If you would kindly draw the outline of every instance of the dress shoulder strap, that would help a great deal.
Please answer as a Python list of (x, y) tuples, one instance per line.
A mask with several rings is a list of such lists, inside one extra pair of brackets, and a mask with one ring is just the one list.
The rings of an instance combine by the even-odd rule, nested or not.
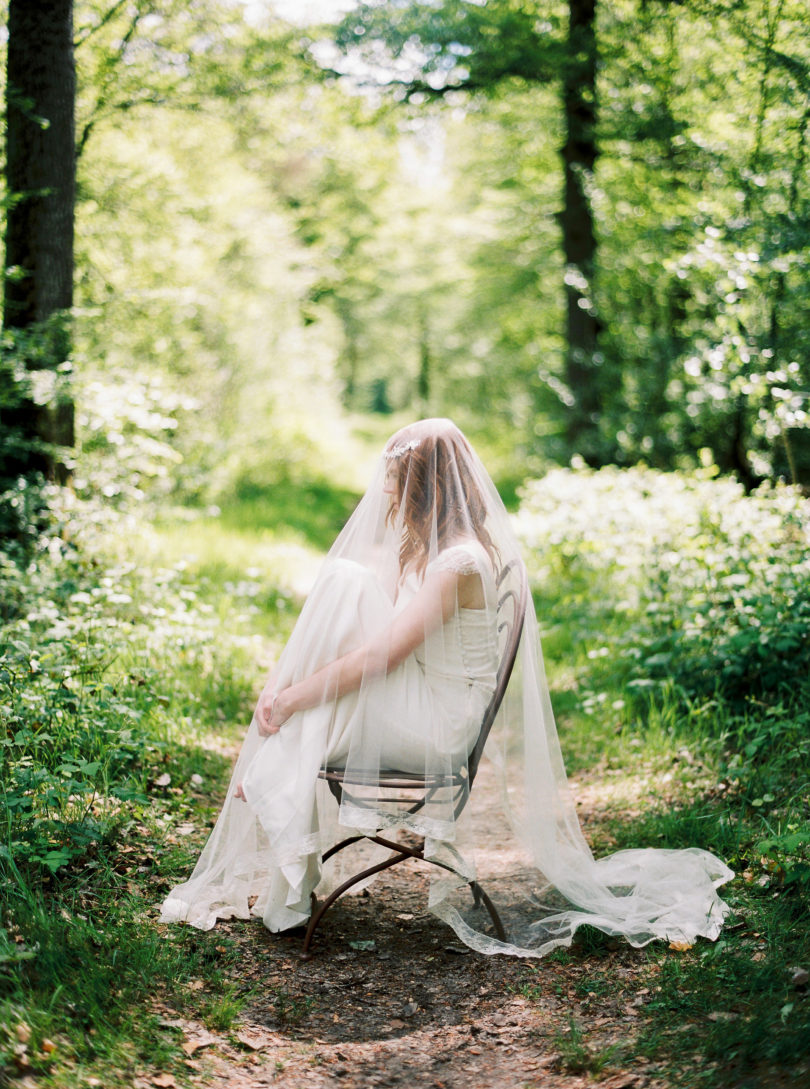
[(442, 550), (439, 554), (428, 566), (429, 571), (449, 570), (461, 574), (474, 574), (480, 572), (485, 556), (485, 552), (480, 544), (471, 541), (459, 543)]

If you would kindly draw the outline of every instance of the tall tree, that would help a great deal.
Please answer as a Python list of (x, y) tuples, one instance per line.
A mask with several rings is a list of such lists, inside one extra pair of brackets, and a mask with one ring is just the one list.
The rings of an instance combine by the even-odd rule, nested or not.
[(589, 193), (597, 157), (596, 132), (597, 103), (596, 94), (597, 55), (596, 20), (596, 0), (569, 0), (569, 25), (562, 83), (565, 141), (562, 148), (564, 176), (564, 199), (560, 218), (566, 269), (566, 381), (573, 395), (567, 422), (569, 446), (596, 464), (599, 460), (598, 444), (596, 440), (601, 402), (598, 377), (598, 343), (600, 324), (595, 305), (594, 284), (597, 245)]
[(444, 0), (443, 4), (409, 2), (364, 4), (347, 16), (338, 31), (336, 40), (344, 49), (366, 51), (371, 63), (379, 63), (375, 49), (382, 41), (401, 65), (414, 55), (414, 44), (421, 46), (422, 68), (404, 81), (407, 96), (441, 97), (460, 91), (491, 93), (519, 82), (530, 85), (559, 85), (564, 119), (562, 207), (559, 216), (565, 262), (566, 324), (565, 381), (568, 387), (566, 429), (569, 446), (593, 462), (600, 461), (598, 417), (601, 404), (598, 343), (600, 328), (593, 288), (597, 243), (589, 194), (596, 158), (597, 0), (567, 0), (567, 32), (560, 27), (560, 6), (511, 0), (491, 0), (485, 6), (473, 0)]
[[(28, 338), (24, 353), (26, 369), (55, 372), (68, 358), (70, 349), (69, 314), (73, 299), (73, 255), (75, 186), (73, 12), (73, 0), (9, 0), (6, 99), (7, 146), (6, 177), (9, 200), (5, 233), (4, 330), (36, 333), (36, 338)], [(1, 410), (4, 427), (16, 432), (19, 439), (4, 460), (3, 476), (40, 471), (52, 476), (63, 475), (52, 448), (73, 445), (73, 405), (69, 397), (57, 393), (54, 398), (25, 396)]]

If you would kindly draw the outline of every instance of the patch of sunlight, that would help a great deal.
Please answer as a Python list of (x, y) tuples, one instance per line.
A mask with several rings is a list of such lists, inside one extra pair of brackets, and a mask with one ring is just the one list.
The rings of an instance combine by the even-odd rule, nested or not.
[(266, 580), (296, 598), (304, 598), (310, 590), (323, 558), (320, 551), (271, 532), (241, 531), (222, 525), (215, 517), (202, 516), (188, 520), (141, 526), (137, 540), (130, 538), (123, 546), (141, 561), (168, 566), (185, 565), (192, 571), (213, 578), (248, 577)]
[(710, 769), (700, 764), (683, 763), (680, 753), (669, 756), (649, 756), (635, 768), (600, 765), (572, 776), (572, 789), (580, 815), (607, 813), (621, 809), (626, 816), (636, 816), (660, 803), (675, 806), (691, 796), (710, 788), (717, 779)]
[(244, 717), (244, 721), (230, 723), (227, 727), (221, 730), (214, 731), (210, 729), (199, 733), (196, 740), (199, 747), (205, 751), (226, 758), (234, 764), (238, 755), (248, 727), (250, 723), (251, 712), (247, 711)]
[[(578, 809), (587, 812), (603, 812), (621, 807), (625, 811), (638, 811), (642, 802), (647, 800), (651, 793), (657, 792), (659, 777), (646, 770), (633, 773), (620, 772), (615, 770), (600, 769), (597, 778), (586, 780), (577, 776), (572, 778), (572, 789)], [(588, 770), (589, 777), (594, 774), (593, 770)]]

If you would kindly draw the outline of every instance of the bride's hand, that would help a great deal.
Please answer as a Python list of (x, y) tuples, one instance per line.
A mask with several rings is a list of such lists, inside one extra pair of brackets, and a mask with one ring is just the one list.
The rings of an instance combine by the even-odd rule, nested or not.
[(290, 716), (291, 712), (284, 707), (283, 692), (279, 693), (271, 690), (264, 690), (261, 695), (257, 704), (256, 713), (259, 734), (266, 737), (277, 733)]

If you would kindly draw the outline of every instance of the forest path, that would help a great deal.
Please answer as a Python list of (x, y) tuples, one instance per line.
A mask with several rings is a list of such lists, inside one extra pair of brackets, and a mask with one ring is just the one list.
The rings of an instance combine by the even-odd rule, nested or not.
[[(343, 899), (331, 910), (315, 937), (313, 960), (300, 959), (301, 936), (272, 935), (259, 922), (219, 922), (217, 929), (239, 944), (243, 955), (231, 983), (252, 985), (254, 998), (230, 1030), (212, 1034), (202, 1024), (180, 1020), (164, 998), (157, 1010), (168, 1023), (181, 1030), (192, 1082), (204, 1089), (319, 1089), (327, 1086), (450, 1089), (582, 1089), (597, 1077), (603, 1089), (662, 1089), (667, 1083), (655, 1068), (635, 1057), (633, 1042), (643, 1021), (654, 966), (644, 951), (613, 941), (592, 952), (577, 948), (540, 961), (476, 954), (460, 943), (453, 932), (426, 910), (428, 878), (424, 864), (405, 863), (379, 876), (369, 891)], [(582, 795), (581, 818), (595, 832), (603, 807), (598, 786), (583, 775), (574, 789)]]

